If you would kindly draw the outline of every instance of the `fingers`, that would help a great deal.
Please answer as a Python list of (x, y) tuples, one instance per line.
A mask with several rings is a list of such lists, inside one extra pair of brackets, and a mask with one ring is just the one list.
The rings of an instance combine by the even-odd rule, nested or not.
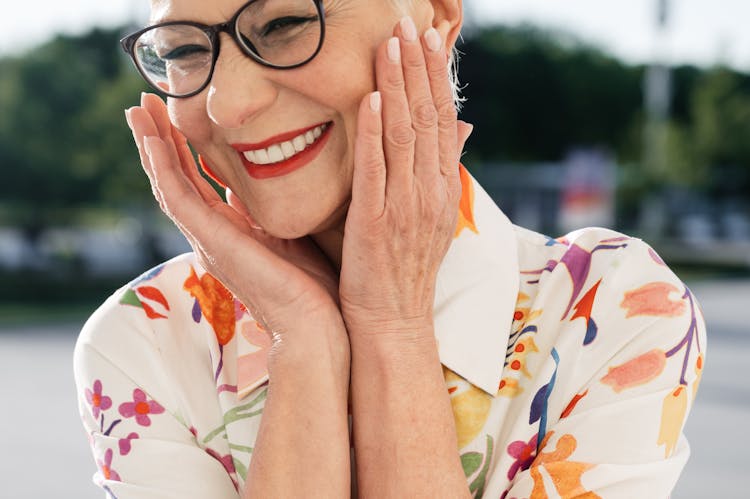
[(363, 209), (369, 218), (377, 218), (382, 214), (385, 203), (386, 177), (386, 160), (383, 148), (382, 97), (381, 92), (375, 92), (366, 96), (361, 102), (358, 117), (358, 132), (355, 144), (355, 153), (352, 190), (352, 202), (349, 210), (355, 210), (354, 217), (359, 218), (356, 210)]
[(377, 85), (382, 97), (383, 147), (385, 158), (388, 166), (386, 173), (386, 196), (401, 199), (411, 195), (414, 177), (413, 169), (414, 159), (414, 147), (416, 138), (412, 123), (409, 103), (406, 94), (404, 76), (401, 64), (401, 44), (399, 38), (393, 37), (382, 46), (376, 59), (376, 73)]
[(411, 17), (405, 17), (399, 23), (397, 31), (401, 39), (401, 53), (406, 95), (409, 103), (412, 127), (416, 135), (416, 140), (414, 148), (414, 176), (427, 180), (439, 175), (438, 113), (432, 93), (431, 83), (426, 62), (426, 52), (427, 46), (422, 44), (418, 38), (417, 29)]
[(445, 176), (458, 176), (458, 155), (462, 148), (456, 148), (457, 140), (457, 111), (454, 100), (452, 85), (449, 75), (445, 44), (437, 30), (433, 28), (429, 28), (423, 37), (424, 52), (430, 88), (437, 115), (437, 128), (439, 147), (439, 159), (441, 172)]

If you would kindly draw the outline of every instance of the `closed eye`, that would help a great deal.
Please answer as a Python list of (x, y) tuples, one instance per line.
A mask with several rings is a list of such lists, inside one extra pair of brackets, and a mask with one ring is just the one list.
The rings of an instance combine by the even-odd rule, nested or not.
[(176, 48), (161, 57), (162, 59), (167, 60), (171, 60), (182, 59), (193, 56), (205, 54), (209, 52), (208, 48), (204, 46), (194, 44), (192, 45), (183, 45)]
[(261, 36), (268, 36), (278, 31), (282, 31), (291, 27), (294, 27), (305, 23), (317, 21), (317, 16), (305, 17), (286, 16), (272, 20), (264, 26), (261, 31)]

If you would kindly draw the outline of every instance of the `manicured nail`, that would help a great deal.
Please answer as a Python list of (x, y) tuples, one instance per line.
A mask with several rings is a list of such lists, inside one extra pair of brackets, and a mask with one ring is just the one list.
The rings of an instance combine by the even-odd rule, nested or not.
[(399, 62), (401, 57), (400, 42), (397, 37), (393, 37), (388, 41), (387, 48), (387, 54), (389, 59), (393, 62)]
[(141, 98), (140, 102), (142, 107), (145, 103), (145, 99), (147, 95), (147, 93), (145, 92), (141, 92)]
[(412, 42), (417, 40), (417, 30), (414, 22), (410, 16), (408, 16), (403, 18), (400, 22), (401, 29), (403, 37), (407, 41)]
[(429, 49), (433, 52), (438, 52), (442, 47), (442, 40), (437, 30), (433, 26), (425, 32), (424, 38)]
[(131, 110), (133, 108), (127, 108), (124, 113), (125, 115), (126, 121), (129, 127), (132, 128), (132, 121), (130, 116)]
[(376, 91), (370, 95), (370, 107), (373, 112), (378, 112), (381, 110), (382, 100), (380, 92)]

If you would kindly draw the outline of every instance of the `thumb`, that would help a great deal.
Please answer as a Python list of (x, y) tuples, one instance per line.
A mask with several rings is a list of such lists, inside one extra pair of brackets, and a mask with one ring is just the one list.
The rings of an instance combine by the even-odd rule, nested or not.
[(231, 189), (227, 187), (225, 192), (226, 194), (227, 204), (231, 207), (243, 217), (252, 228), (258, 230), (262, 230), (262, 227), (259, 226), (252, 217), (244, 204), (237, 195), (235, 195)]

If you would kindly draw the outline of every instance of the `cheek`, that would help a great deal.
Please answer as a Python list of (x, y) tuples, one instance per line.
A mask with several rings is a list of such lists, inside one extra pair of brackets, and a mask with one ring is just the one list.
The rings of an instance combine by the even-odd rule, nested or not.
[(199, 95), (194, 97), (186, 99), (174, 99), (170, 98), (168, 101), (168, 108), (170, 120), (192, 145), (198, 147), (206, 145), (211, 139), (211, 130), (210, 121), (206, 112), (205, 100)]

